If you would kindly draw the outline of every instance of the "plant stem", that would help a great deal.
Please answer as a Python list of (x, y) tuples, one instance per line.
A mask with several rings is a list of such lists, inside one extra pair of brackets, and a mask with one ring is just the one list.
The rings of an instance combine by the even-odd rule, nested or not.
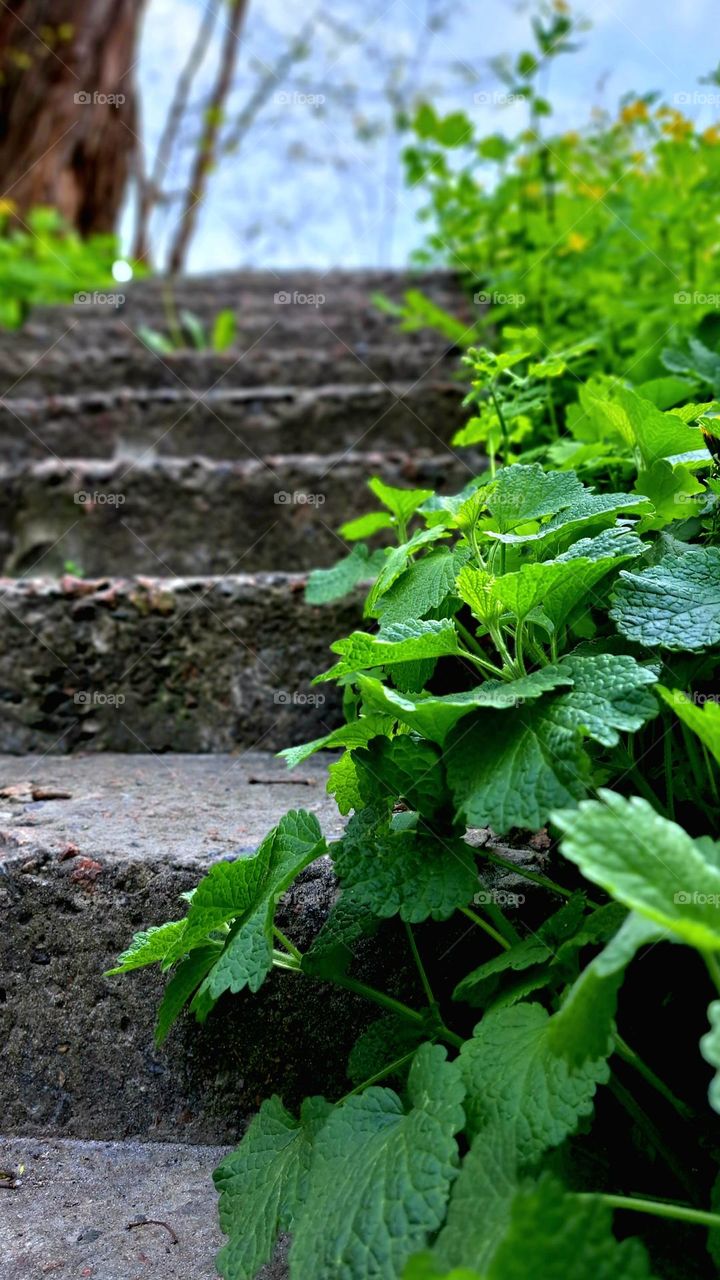
[[(480, 847), (477, 852), (497, 865), (502, 867), (527, 880), (568, 899), (573, 896), (572, 891), (567, 889), (540, 873), (532, 872), (520, 867), (511, 861), (492, 851)], [(588, 900), (588, 905), (596, 909), (599, 905)]]
[(701, 1225), (710, 1228), (720, 1228), (720, 1215), (679, 1205), (645, 1199), (615, 1195), (590, 1193), (577, 1193), (577, 1199), (584, 1201), (598, 1201), (614, 1209), (635, 1211), (663, 1218)]
[(635, 1050), (631, 1048), (623, 1038), (616, 1034), (615, 1039), (615, 1049), (619, 1056), (642, 1075), (646, 1082), (660, 1094), (675, 1110), (682, 1119), (687, 1120), (692, 1119), (694, 1113), (686, 1104), (676, 1097), (667, 1085), (656, 1075)]
[(414, 1048), (373, 1075), (354, 1088), (341, 1098), (335, 1105), (340, 1106), (350, 1098), (354, 1096), (378, 1082), (392, 1075), (414, 1057), (417, 1051), (417, 1047)]
[(273, 948), (272, 957), (272, 962), (275, 967), (300, 974), (302, 972), (298, 961), (292, 956)]
[(460, 908), (461, 912), (476, 925), (482, 929), (500, 945), (504, 950), (509, 950), (512, 944), (498, 931), (490, 924), (468, 907)]
[(274, 935), (282, 945), (296, 961), (300, 962), (302, 959), (302, 954), (298, 949), (283, 933), (278, 927), (274, 925), (273, 930)]
[[(425, 1026), (426, 1019), (424, 1015), (386, 993), (377, 990), (355, 979), (343, 975), (334, 977), (333, 982), (359, 995), (397, 1015), (420, 1026)], [(460, 1048), (464, 1041), (441, 1023), (436, 1027), (436, 1034), (454, 1047)]]
[(405, 927), (410, 947), (429, 1006), (433, 1011), (437, 1011), (438, 1006), (427, 975), (422, 959), (420, 955), (411, 925), (406, 920)]
[(665, 732), (663, 739), (663, 754), (667, 811), (670, 819), (674, 821), (675, 817), (672, 738), (672, 728)]
[(483, 670), (498, 678), (507, 679), (508, 674), (487, 660), (471, 652), (460, 649), (459, 654), (475, 664)]

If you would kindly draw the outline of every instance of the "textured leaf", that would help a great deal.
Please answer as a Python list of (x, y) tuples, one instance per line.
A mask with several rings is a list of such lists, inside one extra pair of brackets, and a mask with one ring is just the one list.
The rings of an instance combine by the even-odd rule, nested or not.
[(437, 527), (418, 531), (405, 543), (386, 552), (384, 563), (373, 586), (368, 594), (365, 605), (365, 616), (373, 616), (381, 596), (390, 589), (412, 560), (414, 554), (421, 548), (449, 535), (444, 529)]
[(183, 938), (186, 927), (185, 919), (168, 923), (138, 933), (134, 936), (130, 945), (118, 958), (116, 966), (106, 972), (109, 976), (130, 971), (159, 962), (164, 963), (168, 957), (172, 958), (179, 941)]
[(333, 847), (334, 866), (344, 888), (350, 889), (354, 899), (382, 919), (399, 913), (403, 920), (416, 923), (431, 917), (436, 920), (447, 919), (457, 908), (470, 902), (477, 888), (477, 875), (472, 850), (461, 840), (444, 840), (410, 831), (392, 831), (366, 808), (350, 819), (344, 838)]
[(648, 546), (641, 539), (624, 527), (621, 522), (594, 536), (580, 539), (572, 543), (566, 551), (555, 557), (554, 563), (582, 558), (594, 561), (609, 558), (635, 558), (647, 552)]
[(625, 441), (633, 451), (639, 467), (650, 468), (657, 460), (680, 457), (695, 452), (709, 460), (699, 430), (689, 427), (673, 414), (661, 412), (649, 401), (630, 389), (619, 387), (616, 391), (613, 405), (614, 423)]
[(652, 504), (640, 494), (609, 493), (595, 494), (585, 489), (574, 501), (533, 533), (496, 533), (487, 529), (487, 536), (509, 544), (520, 544), (539, 545), (550, 539), (557, 540), (585, 527), (614, 524), (615, 515), (625, 511), (632, 511), (638, 515), (652, 513)]
[(373, 477), (368, 483), (369, 489), (397, 520), (403, 523), (407, 522), (419, 507), (433, 494), (433, 490), (415, 490), (405, 489), (389, 486), (377, 477)]
[(305, 1210), (298, 1222), (290, 1254), (290, 1280), (397, 1280), (410, 1256), (425, 1246), (427, 1239), (442, 1223), (450, 1187), (458, 1169), (455, 1135), (463, 1125), (462, 1086), (456, 1064), (448, 1064), (443, 1048), (426, 1044), (419, 1049), (412, 1066), (408, 1083), (409, 1109), (406, 1113), (399, 1097), (390, 1089), (372, 1087), (336, 1108), (317, 1137), (305, 1199)]
[(374, 737), (385, 732), (389, 724), (388, 717), (374, 716), (353, 720), (322, 737), (301, 745), (285, 749), (277, 754), (286, 761), (289, 768), (295, 767), (319, 750), (340, 747), (352, 748), (365, 745)]
[(613, 1235), (611, 1211), (599, 1200), (584, 1200), (563, 1191), (561, 1184), (545, 1174), (536, 1185), (522, 1185), (513, 1201), (508, 1229), (486, 1273), (486, 1280), (526, 1280), (536, 1276), (546, 1280), (653, 1280), (649, 1262), (641, 1243), (633, 1239), (618, 1242)]
[(621, 571), (610, 615), (623, 635), (640, 644), (661, 647), (676, 651), (699, 651), (720, 642), (720, 549), (716, 547), (688, 547), (681, 555), (671, 554), (664, 557), (655, 565), (640, 572)]
[(584, 487), (573, 472), (547, 472), (539, 464), (525, 465), (516, 464), (503, 469), (490, 487), (485, 491), (487, 507), (491, 513), (500, 532), (506, 533), (520, 525), (552, 516), (567, 507), (583, 493)]
[(698, 502), (704, 503), (706, 492), (704, 488), (687, 467), (680, 465), (674, 466), (665, 459), (659, 459), (647, 470), (639, 471), (635, 486), (637, 492), (649, 498), (655, 510), (655, 516), (649, 518), (644, 527), (659, 528), (672, 521), (686, 519), (700, 510)]
[(353, 756), (358, 771), (360, 790), (367, 805), (377, 804), (384, 795), (391, 804), (401, 799), (411, 808), (430, 818), (447, 803), (447, 795), (444, 769), (438, 748), (430, 742), (420, 742), (404, 734), (392, 739), (378, 738), (367, 748), (354, 751)]
[(384, 626), (396, 621), (401, 622), (408, 618), (422, 619), (431, 611), (439, 606), (454, 586), (456, 557), (443, 548), (411, 563), (394, 584), (378, 601), (377, 610)]
[(197, 887), (187, 917), (186, 931), (178, 946), (181, 952), (223, 924), (233, 922), (224, 947), (199, 989), (191, 1007), (199, 1018), (205, 1017), (214, 1003), (224, 991), (239, 992), (247, 986), (252, 991), (258, 990), (272, 966), (272, 928), (277, 902), (302, 869), (327, 849), (317, 819), (303, 810), (287, 812), (253, 856), (215, 865)]
[(377, 713), (386, 713), (431, 740), (443, 745), (453, 726), (464, 716), (481, 707), (511, 710), (556, 688), (571, 685), (573, 677), (559, 665), (548, 665), (524, 677), (511, 681), (488, 680), (471, 690), (447, 695), (420, 694), (413, 697), (386, 686), (375, 677), (361, 676), (358, 681), (366, 707)]
[(362, 670), (454, 654), (458, 652), (458, 639), (453, 622), (449, 618), (437, 621), (433, 620), (393, 623), (376, 636), (360, 631), (331, 645), (332, 651), (341, 655), (341, 660), (316, 680), (325, 681)]
[(328, 771), (327, 792), (334, 796), (339, 812), (344, 815), (361, 806), (362, 802), (357, 771), (351, 750), (346, 751), (340, 759), (330, 764)]
[(593, 882), (600, 885), (616, 899), (696, 947), (713, 950), (720, 948), (720, 869), (708, 859), (701, 842), (695, 841), (678, 825), (658, 815), (645, 800), (637, 797), (629, 799), (603, 789), (599, 800), (585, 801), (577, 809), (554, 815), (553, 819), (564, 834), (561, 851)]
[(357, 943), (377, 931), (378, 921), (365, 904), (350, 891), (342, 891), (319, 932), (303, 956), (301, 967), (303, 971), (316, 977), (329, 978), (344, 974), (353, 958), (354, 949)]
[(319, 605), (332, 602), (349, 594), (363, 582), (372, 581), (385, 564), (385, 554), (382, 550), (371, 553), (365, 544), (357, 544), (350, 553), (329, 569), (316, 569), (309, 576), (305, 591), (305, 600), (312, 605)]
[[(519, 1177), (517, 1156), (512, 1129), (498, 1122), (491, 1122), (483, 1127), (474, 1139), (451, 1191), (447, 1219), (432, 1252), (439, 1269), (428, 1274), (446, 1276), (446, 1268), (472, 1265), (475, 1274), (484, 1274), (508, 1229)], [(408, 1269), (407, 1276), (414, 1274)]]
[(359, 1085), (418, 1047), (427, 1034), (424, 1028), (398, 1016), (388, 1014), (371, 1023), (361, 1034), (355, 1043), (349, 1057), (347, 1074), (354, 1086)]
[(533, 1162), (576, 1130), (581, 1118), (591, 1113), (597, 1085), (608, 1080), (609, 1027), (605, 1034), (605, 1051), (594, 1056), (595, 1042), (587, 1047), (569, 1042), (558, 1025), (564, 1011), (550, 1017), (541, 1005), (523, 1003), (486, 1014), (460, 1052), (460, 1064), (466, 1088), (466, 1114), (468, 1131), (474, 1136), (489, 1124), (501, 1124), (511, 1136), (521, 1164)]
[(504, 611), (508, 611), (520, 619), (525, 619), (534, 609), (541, 607), (557, 630), (564, 625), (573, 610), (582, 602), (589, 608), (593, 602), (593, 589), (609, 572), (623, 562), (622, 558), (606, 558), (590, 560), (573, 558), (525, 565), (519, 571), (506, 574), (494, 580), (491, 595)]
[(660, 687), (658, 691), (665, 701), (675, 712), (678, 717), (701, 739), (716, 761), (720, 764), (720, 704), (711, 699), (698, 703), (689, 695), (679, 690), (670, 690)]
[(180, 964), (166, 987), (159, 1009), (155, 1032), (155, 1041), (158, 1046), (164, 1042), (172, 1026), (185, 1006), (191, 998), (222, 951), (222, 943), (218, 942), (197, 948)]
[(292, 1230), (304, 1200), (313, 1144), (333, 1108), (323, 1098), (309, 1098), (303, 1104), (299, 1122), (284, 1108), (279, 1098), (273, 1097), (263, 1103), (236, 1151), (226, 1157), (215, 1171), (214, 1180), (219, 1196), (220, 1226), (229, 1239), (218, 1256), (217, 1267), (224, 1280), (253, 1280), (260, 1267), (270, 1259), (278, 1234)]
[(574, 687), (566, 692), (556, 692), (507, 714), (491, 710), (476, 711), (470, 724), (457, 725), (446, 741), (447, 776), (458, 808), (470, 826), (490, 827), (499, 835), (517, 826), (536, 829), (544, 824), (550, 811), (559, 804), (553, 797), (565, 795), (564, 805), (582, 798), (590, 778), (590, 761), (581, 744), (586, 735), (607, 746), (616, 744), (619, 731), (637, 729), (656, 711), (656, 705), (646, 686), (655, 682), (656, 674), (627, 655), (595, 654), (569, 656), (556, 665), (572, 679)]

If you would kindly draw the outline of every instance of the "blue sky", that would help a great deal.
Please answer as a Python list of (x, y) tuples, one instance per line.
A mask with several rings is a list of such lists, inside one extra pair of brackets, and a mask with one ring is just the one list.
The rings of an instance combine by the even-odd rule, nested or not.
[[(262, 267), (402, 264), (422, 237), (417, 222), (418, 195), (405, 191), (398, 156), (400, 141), (386, 129), (389, 113), (383, 86), (390, 73), (405, 97), (430, 96), (446, 109), (463, 108), (484, 127), (512, 132), (525, 122), (522, 108), (478, 105), (475, 95), (498, 87), (488, 63), (499, 53), (517, 53), (528, 44), (529, 9), (507, 0), (467, 0), (452, 7), (450, 20), (429, 40), (425, 17), (440, 0), (313, 0), (299, 7), (284, 0), (251, 0), (249, 20), (240, 50), (232, 109), (239, 112), (263, 68), (275, 65), (279, 52), (311, 16), (327, 13), (363, 33), (359, 41), (338, 40), (320, 20), (309, 58), (276, 83), (239, 152), (225, 158), (211, 180), (190, 258), (191, 271), (246, 265)], [(697, 90), (697, 79), (720, 61), (716, 0), (594, 0), (592, 7), (575, 9), (593, 20), (579, 52), (556, 62), (551, 89), (558, 124), (564, 128), (581, 126), (595, 105), (613, 109), (624, 92), (659, 89), (668, 97)], [(142, 37), (138, 74), (142, 97), (144, 142), (152, 156), (178, 71), (184, 62), (206, 0), (150, 0)], [(193, 100), (199, 107), (212, 79), (217, 40), (198, 79)], [(699, 104), (687, 109), (708, 123), (719, 113)], [(155, 231), (158, 245), (172, 225), (172, 212)], [(167, 177), (171, 188), (182, 186), (182, 164)], [(130, 216), (125, 218), (125, 235), (130, 236)]]

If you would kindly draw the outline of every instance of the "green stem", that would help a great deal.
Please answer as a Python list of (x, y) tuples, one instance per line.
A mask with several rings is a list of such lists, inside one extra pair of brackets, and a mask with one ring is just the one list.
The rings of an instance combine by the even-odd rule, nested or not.
[(710, 785), (711, 792), (716, 803), (720, 801), (716, 779), (712, 761), (705, 743), (701, 743), (701, 750), (703, 757), (706, 771)]
[(499, 654), (501, 655), (505, 668), (514, 675), (516, 674), (516, 665), (508, 649), (500, 628), (494, 624), (489, 624), (489, 629), (491, 637)]
[(302, 954), (298, 949), (282, 932), (277, 926), (273, 926), (273, 932), (275, 936), (282, 945), (296, 961), (301, 962), (302, 958)]
[(438, 1006), (427, 975), (422, 959), (420, 955), (411, 925), (406, 920), (405, 927), (410, 947), (429, 1006), (433, 1011), (437, 1011)]
[(670, 729), (665, 732), (663, 739), (663, 754), (667, 811), (670, 819), (674, 821), (675, 817), (673, 768), (672, 734), (672, 730)]
[(472, 662), (482, 670), (488, 672), (498, 678), (507, 679), (509, 674), (487, 660), (471, 652), (460, 649), (459, 656), (463, 657)]
[[(343, 975), (334, 977), (333, 981), (338, 985), (350, 991), (362, 996), (366, 999), (418, 1026), (424, 1027), (426, 1023), (425, 1016), (407, 1005), (384, 992), (379, 991), (355, 979)], [(443, 1023), (436, 1027), (436, 1034), (454, 1047), (460, 1048), (465, 1041), (447, 1028)]]
[(358, 1094), (378, 1082), (391, 1076), (414, 1057), (417, 1051), (417, 1047), (414, 1048), (379, 1071), (374, 1074), (343, 1096), (335, 1105), (340, 1106), (350, 1098)]
[(299, 962), (292, 956), (273, 948), (272, 957), (272, 962), (274, 966), (281, 969), (298, 973), (302, 973)]
[(503, 465), (508, 466), (509, 446), (509, 435), (507, 426), (495, 389), (494, 385), (491, 381), (489, 388), (494, 407), (500, 424), (503, 441)]
[(700, 1225), (710, 1228), (720, 1228), (720, 1215), (679, 1205), (645, 1199), (615, 1195), (590, 1193), (577, 1193), (577, 1199), (584, 1201), (599, 1201), (609, 1207), (615, 1209), (635, 1211), (653, 1216)]
[(666, 1084), (656, 1075), (635, 1050), (631, 1048), (623, 1038), (616, 1034), (615, 1039), (615, 1050), (622, 1059), (636, 1070), (646, 1081), (653, 1088), (671, 1105), (682, 1119), (687, 1120), (692, 1119), (694, 1113), (685, 1103), (678, 1099)]
[[(543, 874), (529, 871), (496, 853), (482, 847), (478, 849), (478, 853), (497, 865), (502, 867), (527, 880), (568, 899), (573, 896), (572, 891), (565, 888)], [(599, 905), (588, 899), (588, 904), (596, 910)]]
[(512, 944), (497, 930), (490, 924), (469, 908), (460, 908), (461, 912), (476, 925), (482, 929), (504, 949), (509, 950)]

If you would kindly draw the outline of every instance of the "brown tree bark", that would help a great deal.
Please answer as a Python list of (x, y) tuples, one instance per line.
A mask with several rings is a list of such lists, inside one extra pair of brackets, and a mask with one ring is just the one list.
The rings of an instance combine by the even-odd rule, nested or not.
[(82, 235), (115, 230), (137, 144), (137, 108), (133, 69), (143, 0), (10, 0), (0, 6), (0, 198), (13, 202), (21, 219), (29, 208), (41, 204), (54, 206)]

